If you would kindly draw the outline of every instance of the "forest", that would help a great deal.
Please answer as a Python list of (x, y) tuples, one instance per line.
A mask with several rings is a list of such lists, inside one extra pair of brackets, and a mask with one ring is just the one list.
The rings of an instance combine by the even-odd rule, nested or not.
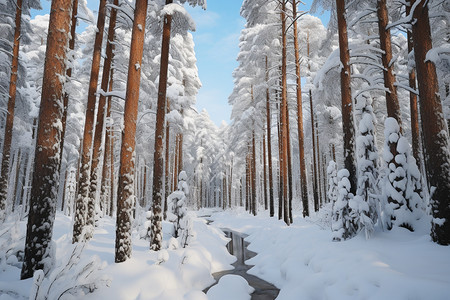
[[(213, 101), (227, 101), (231, 108), (230, 124), (215, 125), (206, 110), (198, 111), (195, 106), (201, 85), (194, 43), (196, 23), (188, 11), (192, 6), (207, 10), (207, 0), (98, 0), (98, 10), (89, 9), (88, 0), (52, 0), (50, 14), (32, 13), (43, 8), (40, 0), (0, 0), (0, 144), (1, 148), (0, 193), (0, 299), (296, 299), (448, 299), (450, 291), (450, 0), (315, 0), (304, 2), (297, 0), (243, 0), (240, 11), (244, 24), (239, 37), (238, 65), (233, 73), (234, 87), (228, 99), (209, 99)], [(239, 259), (232, 247), (241, 242), (245, 258), (240, 264), (254, 266), (243, 275), (237, 272)], [(248, 273), (271, 285), (267, 290), (257, 286)], [(326, 27), (316, 15), (327, 11), (331, 17)]]

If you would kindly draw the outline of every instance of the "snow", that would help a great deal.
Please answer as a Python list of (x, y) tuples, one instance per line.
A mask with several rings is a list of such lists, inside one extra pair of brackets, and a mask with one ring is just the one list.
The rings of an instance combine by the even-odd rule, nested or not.
[[(366, 240), (363, 232), (348, 241), (332, 242), (333, 234), (327, 225), (325, 212), (330, 207), (325, 207), (317, 214), (305, 219), (301, 217), (301, 211), (294, 211), (294, 223), (287, 227), (282, 220), (270, 218), (267, 211), (260, 211), (255, 218), (241, 208), (225, 211), (201, 210), (197, 215), (211, 215), (212, 224), (208, 226), (203, 218), (194, 217), (194, 229), (192, 241), (186, 248), (180, 248), (174, 238), (168, 238), (166, 233), (171, 224), (163, 221), (163, 228), (166, 238), (163, 243), (164, 249), (158, 252), (150, 251), (148, 241), (139, 239), (137, 232), (133, 232), (133, 253), (129, 260), (118, 264), (114, 263), (114, 244), (115, 220), (110, 218), (100, 219), (93, 238), (85, 247), (79, 260), (80, 264), (72, 268), (78, 270), (88, 262), (92, 262), (92, 281), (88, 284), (97, 288), (90, 294), (77, 294), (76, 299), (182, 299), (186, 300), (249, 299), (252, 289), (242, 276), (226, 275), (205, 294), (202, 290), (214, 283), (211, 273), (231, 268), (235, 257), (229, 255), (225, 247), (228, 240), (219, 228), (228, 228), (248, 235), (249, 249), (258, 254), (245, 263), (255, 266), (248, 272), (273, 284), (281, 290), (277, 300), (326, 299), (447, 299), (450, 292), (450, 258), (447, 247), (432, 243), (429, 236), (430, 219), (422, 220), (414, 233), (404, 228), (396, 227), (385, 233), (377, 227), (371, 239)], [(33, 279), (19, 281), (20, 267), (12, 256), (6, 261), (14, 264), (7, 264), (0, 254), (0, 299), (25, 299), (35, 290)], [(74, 251), (69, 233), (73, 224), (69, 217), (57, 213), (53, 238), (56, 245), (56, 259), (62, 267)], [(77, 280), (81, 282), (76, 273), (66, 272), (60, 280), (56, 281), (49, 294), (55, 295), (65, 286), (74, 286)], [(20, 221), (20, 228), (21, 236), (25, 235), (25, 221)], [(3, 234), (0, 238), (0, 253), (6, 244)], [(2, 228), (13, 222), (9, 218)]]
[(213, 300), (227, 300), (231, 299), (236, 300), (247, 300), (252, 299), (250, 295), (254, 290), (243, 277), (236, 275), (226, 275), (219, 279), (218, 284), (209, 289), (207, 293), (208, 299)]

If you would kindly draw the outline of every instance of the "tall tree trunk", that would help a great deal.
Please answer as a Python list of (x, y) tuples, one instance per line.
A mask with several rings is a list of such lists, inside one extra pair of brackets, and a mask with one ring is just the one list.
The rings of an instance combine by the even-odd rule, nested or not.
[[(420, 136), (419, 124), (418, 107), (417, 96), (415, 92), (410, 91), (410, 107), (411, 125), (412, 145), (412, 149), (413, 155), (416, 161), (420, 171), (422, 163), (421, 159)], [(412, 90), (416, 90), (416, 76), (415, 69), (411, 68), (409, 71), (409, 86)], [(408, 47), (408, 53), (414, 50), (412, 33), (409, 29), (407, 33)], [(411, 7), (410, 5), (406, 5), (406, 14), (409, 15), (410, 13)]]
[(384, 84), (387, 90), (385, 94), (386, 98), (387, 113), (389, 117), (392, 117), (396, 119), (400, 127), (400, 132), (402, 132), (402, 124), (400, 107), (397, 94), (397, 90), (395, 84), (396, 79), (394, 73), (394, 65), (392, 61), (392, 57), (391, 36), (390, 31), (387, 27), (389, 22), (388, 9), (387, 11), (386, 0), (377, 0), (377, 6), (378, 24), (380, 40), (380, 47), (383, 52), (381, 57), (383, 66)]
[(279, 157), (278, 164), (278, 218), (280, 221), (283, 217), (283, 184), (282, 167), (281, 160), (283, 149), (281, 133), (280, 126), (281, 128), (281, 120), (280, 122), (281, 116), (280, 118), (281, 111), (279, 111), (277, 126), (278, 140), (278, 153)]
[(426, 59), (426, 55), (432, 47), (431, 33), (430, 29), (428, 9), (428, 2), (424, 0), (411, 0), (414, 21), (412, 28), (419, 93), (422, 130), (424, 140), (425, 162), (431, 193), (431, 212), (433, 216), (431, 234), (432, 240), (437, 243), (443, 245), (450, 245), (450, 164), (449, 139), (444, 120), (441, 101), (438, 86), (438, 81), (435, 66), (432, 62)]
[(263, 180), (264, 198), (264, 209), (267, 210), (268, 210), (268, 202), (267, 183), (267, 164), (266, 159), (267, 161), (266, 154), (266, 138), (264, 132), (263, 135), (263, 146), (262, 144), (263, 152)]
[(289, 114), (288, 103), (287, 106), (286, 118), (287, 140), (287, 163), (288, 185), (288, 198), (286, 202), (285, 211), (287, 214), (287, 219), (288, 217), (290, 223), (294, 222), (293, 221), (292, 211), (293, 189), (292, 169), (291, 148), (290, 129)]
[(8, 190), (8, 185), (10, 161), (10, 157), (12, 137), (15, 110), (16, 90), (17, 90), (16, 86), (18, 73), (19, 57), (20, 33), (21, 28), (22, 6), (22, 0), (17, 0), (16, 5), (16, 9), (15, 26), (11, 67), (11, 71), (9, 87), (9, 95), (6, 119), (5, 128), (1, 169), (0, 186), (0, 224), (6, 217), (6, 206)]
[(27, 226), (24, 261), (21, 273), (21, 279), (26, 279), (32, 277), (35, 270), (47, 268), (46, 263), (52, 255), (51, 243), (54, 219), (56, 211), (57, 195), (59, 180), (59, 159), (61, 128), (54, 124), (60, 124), (63, 112), (63, 86), (64, 82), (60, 76), (66, 72), (66, 58), (69, 38), (68, 34), (71, 24), (72, 0), (52, 0), (47, 40), (46, 57), (44, 66), (43, 81), (35, 156), (35, 161), (31, 191), (30, 207)]
[[(81, 168), (78, 193), (76, 201), (75, 217), (73, 229), (73, 243), (78, 242), (86, 238), (81, 235), (83, 230), (88, 225), (87, 231), (93, 231), (93, 220), (87, 216), (93, 215), (95, 208), (94, 202), (89, 199), (89, 189), (91, 158), (91, 152), (94, 126), (94, 114), (96, 102), (96, 95), (97, 89), (101, 55), (102, 43), (106, 12), (106, 0), (100, 0), (99, 5), (99, 12), (97, 22), (97, 28), (95, 40), (88, 93), (84, 131), (83, 138), (83, 146), (81, 164)], [(93, 234), (87, 233), (88, 237)]]
[[(272, 158), (271, 129), (271, 121), (270, 98), (270, 92), (267, 86), (266, 93), (266, 113), (267, 133), (268, 161), (269, 183), (269, 213), (272, 218), (274, 215), (274, 206), (273, 173)], [(266, 84), (268, 84), (269, 78), (268, 63), (268, 59), (266, 55), (265, 59), (266, 75), (265, 81), (266, 79)]]
[(293, 20), (295, 20), (293, 25), (294, 37), (295, 64), (296, 68), (296, 87), (297, 109), (298, 143), (299, 141), (299, 154), (300, 176), (301, 192), (303, 211), (303, 217), (309, 216), (309, 206), (308, 199), (307, 180), (306, 169), (304, 151), (304, 140), (303, 119), (302, 102), (301, 79), (300, 67), (299, 44), (298, 37), (297, 20), (297, 1), (293, 0)]
[(315, 121), (316, 143), (317, 163), (317, 183), (319, 198), (319, 208), (320, 210), (320, 206), (323, 204), (322, 189), (322, 183), (321, 164), (321, 153), (319, 141), (319, 137), (318, 122), (316, 117)]
[[(117, 14), (117, 10), (111, 6), (107, 41), (106, 48), (106, 56), (104, 60), (101, 87), (101, 91), (99, 98), (94, 136), (91, 168), (90, 173), (89, 203), (94, 206), (88, 209), (87, 224), (93, 226), (94, 224), (96, 193), (97, 195), (97, 189), (100, 182), (98, 176), (99, 170), (98, 170), (101, 157), (102, 142), (106, 105), (106, 97), (104, 93), (108, 90), (112, 61), (114, 54), (113, 55), (114, 45), (113, 47)], [(118, 7), (118, 0), (114, 0), (114, 5)], [(92, 230), (87, 237), (88, 238), (92, 237)]]
[(286, 24), (286, 18), (285, 14), (286, 8), (286, 2), (282, 0), (281, 11), (280, 16), (281, 14), (282, 36), (282, 53), (281, 76), (281, 107), (280, 105), (281, 113), (281, 133), (282, 155), (280, 159), (281, 164), (282, 176), (282, 184), (284, 204), (284, 220), (287, 225), (289, 225), (290, 221), (288, 217), (288, 208), (286, 207), (288, 202), (288, 179), (287, 169), (288, 159), (288, 127), (287, 120), (288, 116), (287, 101), (287, 47)]
[(252, 202), (251, 206), (252, 208), (252, 212), (256, 217), (257, 211), (256, 189), (256, 152), (255, 137), (255, 133), (253, 129), (252, 136), (252, 144), (251, 165), (251, 172), (252, 176), (251, 178)]
[(137, 0), (135, 5), (134, 18), (132, 33), (128, 71), (126, 94), (124, 117), (124, 127), (122, 135), (122, 139), (117, 200), (116, 240), (115, 241), (115, 263), (125, 262), (131, 255), (132, 246), (131, 243), (131, 224), (132, 208), (134, 204), (134, 198), (132, 194), (134, 189), (134, 178), (135, 166), (134, 162), (135, 156), (135, 138), (139, 96), (139, 90), (141, 74), (141, 68), (145, 34), (145, 25), (146, 21), (148, 0)]
[[(62, 122), (62, 128), (60, 148), (60, 159), (61, 161), (60, 168), (62, 164), (64, 146), (67, 118), (67, 112), (69, 101), (69, 96), (70, 98), (69, 92), (65, 91), (63, 104), (64, 108)], [(77, 20), (78, 4), (78, 0), (73, 0), (73, 6), (71, 20), (71, 25), (69, 45), (69, 51), (73, 51), (75, 48), (75, 42), (76, 32)], [(71, 80), (72, 74), (72, 67), (69, 67), (66, 72), (67, 80)], [(61, 208), (63, 209), (63, 205)]]
[(347, 22), (345, 16), (346, 16), (345, 7), (345, 0), (336, 0), (339, 38), (340, 55), (340, 59), (342, 67), (340, 76), (341, 78), (341, 90), (342, 112), (342, 119), (344, 138), (344, 166), (349, 172), (349, 176), (348, 178), (351, 184), (350, 192), (354, 194), (356, 193), (357, 181), (355, 153), (355, 131), (353, 117), (353, 107), (350, 83), (351, 79), (350, 62), (350, 57), (348, 45)]
[[(162, 212), (161, 208), (163, 193), (163, 188), (164, 148), (163, 144), (164, 134), (164, 128), (166, 109), (166, 97), (169, 56), (172, 15), (165, 15), (164, 18), (163, 32), (161, 52), (160, 77), (158, 91), (157, 113), (156, 120), (154, 155), (153, 180), (153, 200), (152, 209), (153, 213), (151, 231), (151, 239), (150, 248), (156, 251), (160, 250), (162, 246)], [(172, 0), (166, 0), (166, 5), (172, 3)]]

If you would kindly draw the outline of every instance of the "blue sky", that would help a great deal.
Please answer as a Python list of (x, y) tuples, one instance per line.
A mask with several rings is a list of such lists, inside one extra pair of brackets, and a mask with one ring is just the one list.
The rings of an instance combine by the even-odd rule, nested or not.
[[(232, 73), (237, 66), (236, 58), (239, 51), (238, 45), (240, 32), (244, 27), (245, 21), (240, 15), (240, 8), (242, 4), (242, 0), (207, 0), (207, 11), (197, 8), (190, 8), (188, 9), (196, 23), (197, 31), (193, 32), (199, 75), (203, 85), (199, 92), (196, 106), (199, 111), (206, 109), (214, 123), (219, 126), (224, 119), (228, 124), (230, 120), (231, 108), (228, 104), (228, 97), (231, 93), (233, 88), (233, 82)], [(49, 13), (50, 1), (46, 0), (40, 0), (44, 10), (36, 12), (36, 14), (44, 14)], [(95, 11), (98, 9), (98, 0), (88, 0), (88, 6)], [(306, 0), (304, 7), (300, 6), (300, 10), (308, 10), (312, 0)], [(328, 14), (321, 17), (324, 22), (328, 22)]]

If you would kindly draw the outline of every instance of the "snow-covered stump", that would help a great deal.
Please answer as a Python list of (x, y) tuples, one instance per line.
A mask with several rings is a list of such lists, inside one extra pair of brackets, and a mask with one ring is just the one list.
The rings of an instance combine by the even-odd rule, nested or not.
[[(392, 229), (394, 225), (406, 228), (414, 232), (414, 223), (421, 217), (423, 210), (423, 200), (422, 189), (419, 171), (415, 161), (410, 152), (410, 147), (406, 138), (401, 135), (399, 126), (397, 122), (394, 118), (387, 118), (385, 122), (385, 145), (383, 153), (383, 157), (386, 164), (386, 172), (384, 182), (384, 194), (387, 200), (384, 206), (385, 221), (388, 229)], [(394, 155), (392, 145), (395, 145), (395, 153)]]
[(354, 215), (349, 205), (349, 201), (353, 199), (354, 195), (350, 192), (351, 184), (348, 178), (349, 176), (349, 171), (345, 169), (341, 169), (337, 174), (338, 178), (338, 193), (337, 200), (333, 203), (332, 216), (332, 221), (333, 241), (337, 241), (346, 240), (351, 238), (356, 235), (358, 228), (354, 218)]

